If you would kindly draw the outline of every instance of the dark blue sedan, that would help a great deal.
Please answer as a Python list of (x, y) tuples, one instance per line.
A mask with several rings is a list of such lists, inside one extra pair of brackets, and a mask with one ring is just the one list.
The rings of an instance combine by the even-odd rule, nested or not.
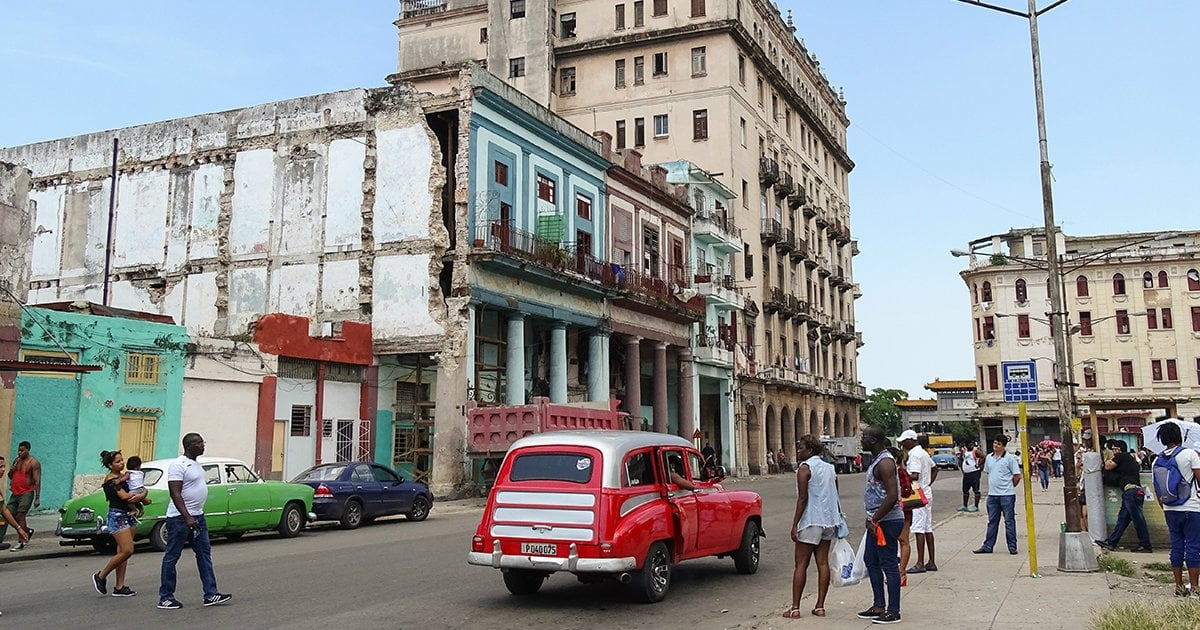
[(372, 462), (359, 461), (323, 464), (310, 468), (291, 481), (314, 487), (313, 510), (319, 520), (337, 520), (343, 529), (354, 529), (364, 522), (369, 522), (379, 517), (403, 513), (409, 521), (422, 521), (427, 517), (433, 504), (433, 495), (424, 483), (408, 481), (388, 468)]

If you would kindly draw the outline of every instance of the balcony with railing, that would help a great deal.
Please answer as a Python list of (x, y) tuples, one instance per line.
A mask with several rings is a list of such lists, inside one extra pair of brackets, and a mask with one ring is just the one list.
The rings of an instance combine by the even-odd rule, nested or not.
[(588, 252), (580, 250), (573, 244), (563, 244), (514, 227), (501, 221), (494, 221), (476, 229), (471, 250), (472, 255), (491, 257), (497, 264), (511, 266), (515, 272), (528, 265), (541, 269), (547, 282), (574, 284), (579, 287), (579, 281), (586, 280), (596, 289), (611, 289), (617, 286), (616, 268), (611, 264), (596, 258)]
[(817, 215), (818, 209), (815, 205), (808, 204), (803, 206), (803, 213), (806, 218), (813, 218)]
[(777, 251), (781, 254), (785, 254), (794, 250), (795, 238), (793, 230), (790, 228), (784, 228), (781, 238), (779, 240), (776, 244)]
[(794, 318), (802, 322), (813, 321), (813, 314), (811, 306), (807, 301), (797, 298), (797, 306), (796, 306)]
[(790, 208), (795, 209), (807, 204), (807, 194), (802, 188), (798, 188), (793, 193), (788, 196), (787, 203)]
[(825, 209), (821, 208), (816, 208), (816, 212), (815, 221), (818, 227), (825, 228), (829, 226), (829, 219)]
[(792, 262), (797, 262), (808, 258), (808, 245), (806, 241), (800, 238), (797, 238), (790, 253), (790, 258)]
[(763, 244), (772, 244), (778, 241), (782, 238), (782, 227), (780, 222), (776, 219), (764, 218), (760, 220), (760, 238)]
[(759, 174), (760, 182), (765, 185), (771, 185), (778, 181), (780, 173), (778, 163), (773, 159), (765, 156), (761, 156), (759, 162)]
[(785, 197), (793, 193), (795, 189), (793, 179), (791, 175), (788, 171), (785, 170), (780, 172), (779, 178), (774, 187), (775, 195), (778, 197)]
[(447, 0), (402, 0), (401, 5), (401, 19), (405, 19), (438, 13), (446, 11), (447, 7)]
[(786, 307), (787, 296), (780, 287), (772, 287), (767, 290), (766, 296), (763, 302), (763, 312), (769, 314), (783, 311)]
[(736, 227), (732, 219), (723, 211), (703, 210), (696, 213), (693, 218), (692, 234), (694, 239), (701, 244), (712, 245), (717, 249), (725, 253), (742, 252), (743, 244), (740, 228)]
[(721, 326), (714, 330), (711, 326), (707, 331), (697, 334), (693, 350), (693, 356), (695, 360), (701, 363), (723, 367), (732, 367), (734, 362), (734, 354), (736, 346), (733, 340), (732, 326)]
[(705, 299), (707, 303), (720, 311), (735, 310), (742, 310), (745, 306), (745, 297), (741, 289), (737, 287), (734, 277), (730, 275), (721, 276), (705, 275), (696, 275), (694, 279), (695, 283), (695, 288)]

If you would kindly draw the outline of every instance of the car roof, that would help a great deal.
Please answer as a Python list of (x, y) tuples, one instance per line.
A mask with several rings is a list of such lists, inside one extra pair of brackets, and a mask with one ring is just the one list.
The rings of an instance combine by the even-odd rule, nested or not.
[[(237, 459), (222, 457), (217, 457), (201, 456), (196, 460), (201, 464), (240, 464), (249, 467), (245, 462)], [(152, 468), (165, 470), (173, 463), (180, 458), (175, 456), (174, 458), (158, 459), (142, 463), (142, 468)]]
[(579, 430), (575, 431), (550, 431), (521, 438), (514, 442), (510, 450), (522, 447), (552, 445), (586, 446), (600, 450), (606, 457), (610, 454), (622, 454), (629, 451), (649, 446), (672, 446), (695, 447), (690, 441), (678, 436), (662, 433), (621, 430)]

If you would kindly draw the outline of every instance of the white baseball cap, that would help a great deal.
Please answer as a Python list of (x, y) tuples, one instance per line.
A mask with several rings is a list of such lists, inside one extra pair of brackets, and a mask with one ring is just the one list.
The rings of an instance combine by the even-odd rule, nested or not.
[(898, 438), (898, 442), (903, 442), (907, 440), (918, 440), (918, 436), (916, 432), (910, 429), (902, 432)]

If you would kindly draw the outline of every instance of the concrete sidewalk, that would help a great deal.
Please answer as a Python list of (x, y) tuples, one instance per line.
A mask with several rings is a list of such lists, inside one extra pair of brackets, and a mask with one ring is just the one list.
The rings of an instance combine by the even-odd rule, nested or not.
[[(901, 589), (901, 625), (926, 628), (953, 627), (1053, 630), (1087, 628), (1093, 609), (1133, 594), (1111, 590), (1105, 573), (1066, 573), (1057, 571), (1060, 524), (1064, 518), (1061, 480), (1045, 492), (1034, 488), (1034, 506), (1038, 578), (1030, 576), (1028, 540), (1023, 495), (1019, 494), (1016, 511), (1019, 555), (1009, 555), (1004, 542), (1004, 525), (1001, 521), (996, 549), (991, 555), (976, 555), (971, 552), (980, 547), (985, 534), (987, 518), (983, 503), (977, 513), (959, 512), (935, 526), (938, 571), (908, 576), (908, 586)], [(873, 598), (868, 579), (856, 586), (831, 589), (826, 601), (827, 618), (821, 619), (809, 616), (815, 597), (815, 568), (811, 574), (801, 605), (803, 616), (796, 620), (782, 619), (783, 610), (774, 610), (751, 621), (731, 627), (766, 630), (818, 626), (832, 628), (876, 628), (880, 626), (856, 617), (856, 613), (869, 607)], [(790, 583), (771, 586), (778, 594), (773, 601), (790, 602)], [(958, 494), (945, 490), (937, 492), (935, 500), (958, 501)], [(1166, 560), (1165, 550), (1154, 554), (1128, 554), (1146, 560)], [(910, 566), (916, 563), (915, 548), (910, 559)], [(862, 531), (851, 537), (856, 545)]]

